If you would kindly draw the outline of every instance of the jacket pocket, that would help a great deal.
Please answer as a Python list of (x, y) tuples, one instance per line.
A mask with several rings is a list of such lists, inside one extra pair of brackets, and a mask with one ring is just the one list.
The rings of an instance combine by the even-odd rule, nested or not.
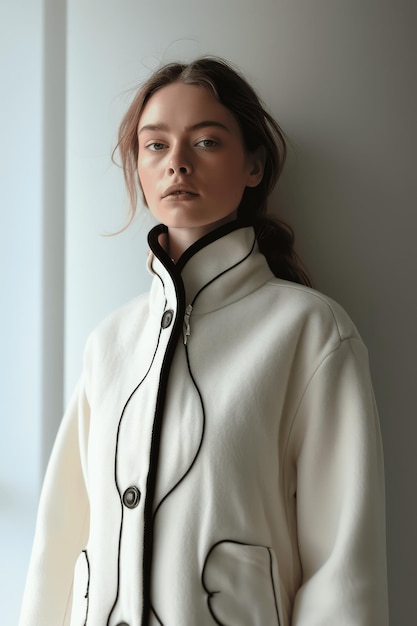
[(87, 624), (89, 597), (90, 569), (88, 555), (86, 550), (83, 550), (77, 559), (74, 571), (73, 598), (72, 604), (71, 619), (70, 626), (86, 626)]
[(214, 545), (208, 553), (203, 569), (202, 578), (203, 585), (208, 595), (208, 607), (216, 623), (222, 626), (283, 626), (280, 620), (280, 615), (276, 565), (275, 559), (272, 549), (266, 546), (244, 544), (229, 540), (224, 540)]

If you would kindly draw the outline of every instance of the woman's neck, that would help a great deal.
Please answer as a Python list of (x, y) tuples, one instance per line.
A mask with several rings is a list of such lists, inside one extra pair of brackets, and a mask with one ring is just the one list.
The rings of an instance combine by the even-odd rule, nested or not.
[(192, 228), (188, 227), (182, 228), (172, 227), (168, 227), (168, 231), (167, 246), (166, 250), (172, 260), (176, 262), (189, 247), (208, 233), (214, 230), (220, 226), (236, 219), (236, 214), (234, 213), (223, 219), (212, 223), (197, 227)]
[(167, 248), (167, 252), (172, 260), (176, 262), (189, 247), (208, 232), (206, 228), (198, 228), (192, 229), (186, 228), (182, 229), (178, 228), (168, 228)]

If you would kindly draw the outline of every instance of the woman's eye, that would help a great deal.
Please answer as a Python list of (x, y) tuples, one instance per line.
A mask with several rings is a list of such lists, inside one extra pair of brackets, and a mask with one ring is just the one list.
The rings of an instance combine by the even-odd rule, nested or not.
[(152, 151), (159, 151), (165, 148), (165, 144), (158, 142), (153, 142), (149, 144), (146, 147)]
[(204, 140), (200, 140), (196, 145), (204, 148), (212, 148), (216, 146), (217, 146), (218, 142), (214, 140), (210, 139), (202, 139)]

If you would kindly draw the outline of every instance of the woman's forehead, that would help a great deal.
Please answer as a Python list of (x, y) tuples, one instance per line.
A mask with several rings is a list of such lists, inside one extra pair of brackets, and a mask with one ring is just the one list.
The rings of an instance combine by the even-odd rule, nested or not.
[(180, 82), (175, 82), (160, 88), (150, 97), (141, 114), (138, 127), (139, 134), (145, 128), (167, 130), (171, 127), (180, 126), (186, 129), (193, 129), (203, 125), (217, 126), (226, 130), (233, 131), (238, 129), (238, 124), (234, 116), (214, 95), (208, 88), (198, 85), (191, 85)]

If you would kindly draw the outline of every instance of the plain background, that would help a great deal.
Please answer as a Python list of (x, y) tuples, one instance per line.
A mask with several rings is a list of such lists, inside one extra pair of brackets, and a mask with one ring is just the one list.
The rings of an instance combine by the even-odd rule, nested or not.
[(150, 286), (145, 266), (149, 218), (141, 216), (128, 231), (116, 237), (102, 236), (123, 227), (127, 203), (120, 170), (110, 162), (120, 119), (131, 98), (131, 89), (161, 63), (209, 54), (223, 56), (242, 70), (288, 135), (290, 149), (288, 164), (270, 206), (295, 228), (298, 251), (313, 275), (315, 286), (341, 303), (353, 318), (368, 347), (385, 448), (391, 625), (402, 626), (414, 623), (417, 508), (414, 483), (417, 476), (415, 391), (417, 230), (416, 161), (416, 88), (415, 79), (417, 6), (413, 0), (216, 0), (210, 2), (154, 0), (17, 0), (13, 4), (0, 2), (1, 97), (0, 203), (2, 230), (0, 253), (2, 374), (1, 403), (2, 425), (1, 474), (2, 624), (15, 625), (32, 535), (39, 486), (64, 405), (81, 369), (83, 345), (90, 330), (110, 311)]

